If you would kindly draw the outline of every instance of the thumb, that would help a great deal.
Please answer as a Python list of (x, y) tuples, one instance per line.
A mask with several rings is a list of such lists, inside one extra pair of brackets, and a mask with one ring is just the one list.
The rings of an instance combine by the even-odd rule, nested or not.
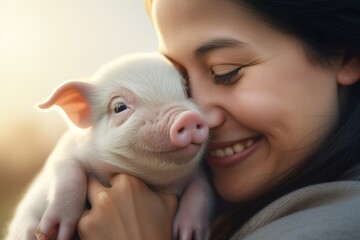
[(174, 216), (176, 212), (178, 206), (178, 202), (179, 200), (177, 195), (175, 194), (161, 193), (159, 195), (162, 200), (164, 204), (164, 205), (168, 211), (171, 216)]

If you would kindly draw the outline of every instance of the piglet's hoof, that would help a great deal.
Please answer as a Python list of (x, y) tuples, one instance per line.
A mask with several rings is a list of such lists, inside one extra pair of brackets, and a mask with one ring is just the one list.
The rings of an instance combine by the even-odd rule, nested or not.
[(39, 228), (37, 228), (35, 234), (35, 238), (36, 236), (37, 240), (47, 240), (49, 239), (46, 235), (41, 232)]

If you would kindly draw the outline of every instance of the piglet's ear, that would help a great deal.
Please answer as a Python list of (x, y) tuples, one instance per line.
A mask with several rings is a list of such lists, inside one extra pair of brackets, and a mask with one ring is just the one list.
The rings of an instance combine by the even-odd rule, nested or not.
[(77, 127), (82, 128), (89, 128), (92, 124), (91, 114), (90, 107), (90, 103), (88, 97), (92, 89), (92, 85), (88, 83), (76, 81), (72, 81), (64, 84), (59, 87), (45, 102), (40, 104), (39, 108), (43, 109), (47, 109), (55, 105), (56, 105), (62, 108), (69, 118)]

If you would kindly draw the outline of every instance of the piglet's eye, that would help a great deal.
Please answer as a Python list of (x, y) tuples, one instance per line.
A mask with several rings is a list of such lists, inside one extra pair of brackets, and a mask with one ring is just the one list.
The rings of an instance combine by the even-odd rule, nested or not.
[(127, 105), (123, 104), (125, 103), (119, 102), (115, 104), (113, 108), (113, 109), (115, 113), (119, 113), (127, 109), (128, 108)]

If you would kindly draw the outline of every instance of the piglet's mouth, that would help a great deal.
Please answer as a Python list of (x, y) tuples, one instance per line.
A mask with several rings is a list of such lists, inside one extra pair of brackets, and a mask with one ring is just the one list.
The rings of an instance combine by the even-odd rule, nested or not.
[(200, 150), (202, 145), (198, 144), (190, 144), (185, 147), (180, 148), (173, 150), (159, 153), (161, 154), (163, 158), (165, 158), (174, 163), (179, 164), (186, 164), (187, 162), (194, 161), (194, 158), (196, 158)]

